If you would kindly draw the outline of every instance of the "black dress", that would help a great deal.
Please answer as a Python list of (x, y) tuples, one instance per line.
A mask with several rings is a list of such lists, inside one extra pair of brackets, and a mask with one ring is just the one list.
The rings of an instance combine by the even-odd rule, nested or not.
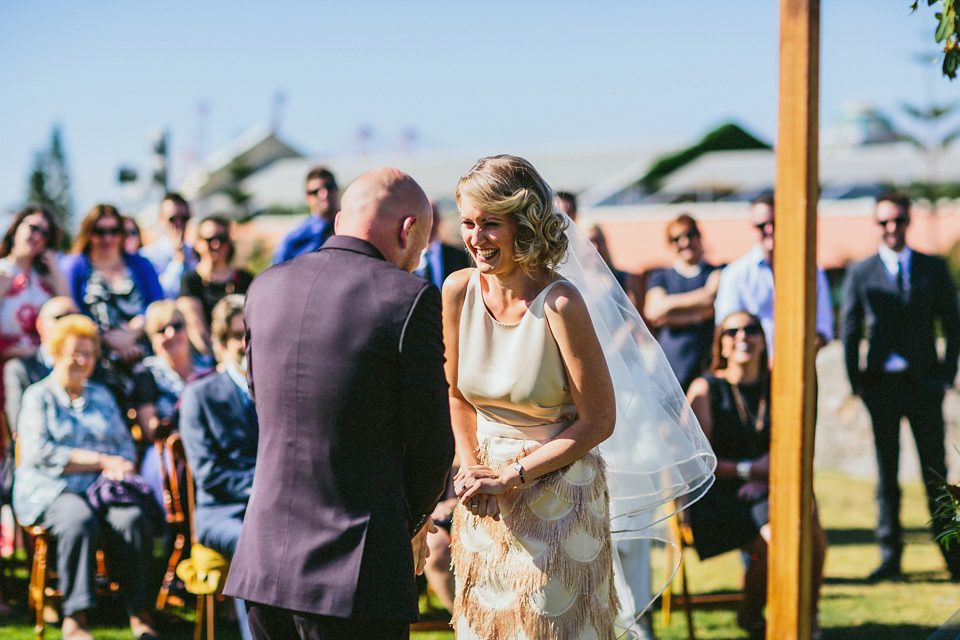
[(195, 270), (188, 271), (182, 278), (180, 296), (187, 296), (196, 298), (200, 300), (208, 327), (210, 325), (213, 307), (225, 296), (234, 293), (244, 295), (253, 279), (252, 273), (241, 269), (235, 269), (231, 280), (224, 282), (205, 282)]
[[(710, 406), (713, 423), (711, 442), (718, 459), (737, 460), (755, 460), (768, 453), (770, 445), (769, 385), (767, 381), (738, 387), (743, 406), (739, 407), (733, 386), (724, 379), (707, 373), (702, 376), (708, 382)], [(704, 559), (745, 546), (759, 535), (760, 527), (769, 521), (767, 495), (755, 501), (743, 500), (736, 495), (745, 482), (737, 478), (718, 478), (704, 497), (690, 506), (689, 515), (697, 554)], [(762, 416), (758, 417), (758, 411), (762, 411)]]

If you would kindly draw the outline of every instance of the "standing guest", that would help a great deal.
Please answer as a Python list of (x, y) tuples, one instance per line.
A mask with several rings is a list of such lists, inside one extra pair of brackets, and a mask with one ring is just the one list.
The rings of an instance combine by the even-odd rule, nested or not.
[(452, 246), (441, 242), (438, 236), (438, 231), (442, 218), (438, 206), (432, 203), (433, 220), (429, 244), (421, 256), (420, 263), (414, 273), (430, 281), (440, 288), (447, 276), (455, 271), (466, 268), (472, 265), (469, 255), (461, 248)]
[(274, 265), (304, 253), (314, 251), (324, 244), (327, 239), (335, 233), (335, 218), (339, 210), (339, 192), (336, 180), (332, 172), (325, 167), (318, 166), (311, 169), (306, 178), (306, 198), (309, 209), (309, 214), (302, 224), (287, 235), (277, 247), (273, 261)]
[(578, 211), (578, 204), (576, 195), (571, 192), (565, 191), (557, 191), (555, 195), (555, 207), (566, 214), (572, 221), (576, 222)]
[(694, 218), (683, 213), (666, 226), (667, 241), (676, 254), (672, 267), (656, 271), (650, 277), (644, 304), (644, 315), (651, 325), (658, 328), (657, 339), (683, 388), (687, 389), (692, 381), (704, 371), (708, 362), (714, 330), (714, 303), (720, 278), (719, 268), (705, 261), (700, 232)]
[(86, 492), (102, 475), (111, 480), (121, 480), (134, 469), (135, 445), (109, 390), (89, 380), (97, 359), (100, 344), (97, 327), (87, 316), (69, 315), (56, 322), (49, 337), (49, 348), (54, 361), (52, 374), (25, 390), (18, 422), (18, 443), (21, 459), (16, 471), (14, 490), (14, 509), (21, 525), (39, 524), (56, 536), (56, 563), (62, 597), (62, 637), (71, 640), (91, 640), (84, 613), (95, 605), (94, 584), (97, 544), (102, 541), (114, 577), (120, 585), (134, 638), (156, 638), (151, 623), (152, 600), (148, 593), (147, 574), (152, 562), (153, 534), (150, 519), (139, 505), (109, 505), (100, 515), (92, 509)]
[(138, 253), (143, 246), (141, 231), (135, 219), (130, 216), (123, 216), (123, 221), (125, 232), (124, 251), (127, 253)]
[(255, 638), (409, 638), (409, 623), (419, 617), (415, 573), (422, 572), (428, 519), (443, 491), (454, 453), (444, 375), (439, 290), (412, 273), (430, 236), (432, 212), (426, 195), (410, 177), (395, 169), (376, 169), (357, 178), (345, 193), (335, 235), (320, 249), (266, 270), (250, 285), (244, 311), (247, 334), (247, 377), (256, 406), (260, 429), (254, 485), (224, 593), (247, 600), (250, 628)]
[(248, 271), (232, 267), (231, 262), (236, 251), (230, 235), (230, 221), (222, 216), (208, 216), (198, 224), (195, 248), (198, 259), (195, 269), (185, 273), (181, 282), (178, 304), (184, 314), (191, 343), (199, 353), (211, 352), (210, 327), (213, 307), (227, 294), (245, 294), (254, 276)]
[[(607, 474), (616, 474), (620, 488), (636, 496), (635, 483), (643, 482), (657, 496), (657, 475), (683, 475), (697, 466), (698, 453), (682, 454), (682, 461), (652, 460), (688, 438), (652, 404), (663, 398), (677, 408), (684, 398), (674, 379), (660, 379), (658, 395), (635, 393), (638, 388), (651, 389), (644, 356), (635, 340), (622, 340), (643, 326), (635, 310), (628, 309), (624, 292), (611, 281), (599, 295), (587, 283), (597, 280), (600, 258), (569, 218), (554, 208), (553, 192), (529, 161), (506, 155), (480, 159), (461, 179), (456, 190), (463, 239), (478, 267), (453, 273), (443, 288), (444, 338), (452, 420), (460, 469), (454, 483), (460, 502), (454, 513), (452, 552), (457, 587), (453, 616), (459, 638), (613, 638), (620, 605), (615, 585), (611, 519), (652, 509), (656, 497), (640, 497), (632, 510), (622, 511), (608, 493)], [(641, 464), (631, 455), (601, 457), (596, 447), (612, 436), (625, 439), (615, 446), (646, 453)], [(624, 482), (618, 463), (630, 459), (631, 482)], [(641, 419), (619, 420), (632, 406)], [(711, 476), (706, 465), (695, 474), (707, 482)], [(600, 318), (608, 307), (616, 307), (616, 318)], [(624, 533), (635, 523), (617, 519)], [(602, 327), (609, 343), (601, 344), (597, 327)], [(644, 448), (642, 441), (656, 441), (656, 448)], [(620, 357), (629, 354), (631, 371)], [(685, 472), (677, 465), (693, 463)]]
[(628, 287), (628, 280), (630, 276), (627, 272), (617, 269), (614, 265), (610, 254), (605, 235), (600, 227), (595, 221), (589, 220), (584, 223), (583, 227), (588, 239), (595, 249), (607, 267), (614, 276), (621, 287), (626, 291)]
[(8, 360), (3, 367), (3, 380), (5, 400), (4, 409), (8, 424), (13, 430), (14, 435), (23, 394), (26, 388), (47, 376), (53, 368), (53, 357), (48, 349), (49, 336), (56, 321), (68, 315), (80, 313), (72, 297), (64, 295), (52, 298), (43, 304), (37, 317), (36, 326), (41, 342), (37, 350), (29, 356)]
[[(765, 629), (763, 610), (766, 603), (767, 558), (770, 533), (768, 497), (770, 436), (770, 375), (762, 326), (757, 317), (745, 312), (735, 312), (718, 324), (712, 346), (713, 359), (710, 371), (690, 384), (688, 398), (702, 428), (717, 454), (716, 482), (702, 498), (690, 507), (690, 519), (696, 549), (702, 560), (735, 549), (742, 549), (748, 561), (744, 579), (744, 599), (737, 616), (737, 623), (749, 633), (751, 639), (763, 640)], [(817, 609), (827, 543), (826, 536), (814, 507), (812, 525), (813, 555), (812, 597), (813, 609), (812, 638), (820, 638)]]
[[(935, 516), (937, 497), (947, 476), (942, 406), (945, 390), (951, 387), (957, 372), (960, 349), (960, 315), (955, 284), (944, 260), (912, 250), (906, 243), (906, 232), (910, 222), (910, 201), (904, 194), (890, 192), (879, 195), (874, 215), (883, 239), (877, 254), (849, 266), (843, 286), (842, 331), (847, 371), (854, 394), (861, 397), (871, 417), (878, 467), (878, 520), (876, 535), (881, 551), (881, 565), (868, 576), (872, 582), (900, 578), (903, 535), (900, 519), (901, 492), (898, 482), (901, 418), (907, 417), (916, 443), (934, 534), (939, 534), (950, 521)], [(938, 545), (954, 581), (960, 580), (960, 547)], [(865, 335), (869, 341), (864, 369), (860, 364), (860, 342)], [(937, 343), (938, 326), (946, 342), (943, 359), (938, 358)]]
[(0, 359), (28, 357), (34, 354), (40, 341), (35, 324), (41, 305), (55, 295), (67, 295), (69, 291), (66, 281), (57, 263), (56, 251), (61, 240), (61, 231), (54, 217), (42, 207), (29, 206), (17, 214), (0, 242)]
[(182, 196), (176, 193), (168, 193), (160, 204), (160, 223), (163, 233), (157, 240), (143, 248), (140, 253), (154, 265), (165, 298), (176, 298), (179, 292), (183, 274), (195, 266), (196, 258), (192, 249), (186, 242), (186, 232), (191, 216), (189, 204)]
[(93, 207), (81, 223), (71, 254), (63, 257), (62, 266), (73, 297), (82, 313), (93, 318), (100, 330), (102, 339), (109, 356), (129, 365), (140, 360), (146, 351), (146, 342), (143, 330), (143, 314), (149, 304), (164, 297), (153, 265), (141, 255), (126, 253), (123, 249), (125, 234), (122, 216), (113, 205), (101, 204)]
[[(195, 525), (199, 542), (231, 560), (235, 552), (253, 483), (258, 437), (258, 426), (255, 408), (246, 382), (245, 329), (243, 318), (243, 296), (229, 293), (213, 309), (212, 327), (223, 372), (203, 378), (184, 389), (179, 414), (179, 428), (196, 487)], [(241, 600), (235, 599), (243, 637), (250, 638), (245, 609)]]
[[(750, 212), (751, 220), (760, 237), (759, 242), (746, 254), (730, 264), (722, 270), (715, 301), (715, 319), (716, 323), (735, 311), (746, 310), (759, 318), (763, 326), (767, 341), (769, 360), (773, 362), (774, 305), (773, 255), (774, 249), (774, 200), (772, 195), (762, 195), (753, 200)], [(823, 270), (818, 267), (816, 271), (817, 294), (815, 346), (819, 349), (833, 338), (833, 315), (828, 284)]]

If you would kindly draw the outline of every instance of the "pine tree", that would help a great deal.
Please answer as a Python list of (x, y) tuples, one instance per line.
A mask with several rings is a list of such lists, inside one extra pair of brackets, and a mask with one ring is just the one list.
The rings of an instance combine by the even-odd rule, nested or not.
[(55, 125), (52, 131), (49, 148), (36, 153), (28, 182), (27, 203), (44, 206), (52, 212), (63, 229), (68, 230), (72, 228), (73, 206), (70, 190), (70, 179), (62, 139), (62, 131), (60, 125)]

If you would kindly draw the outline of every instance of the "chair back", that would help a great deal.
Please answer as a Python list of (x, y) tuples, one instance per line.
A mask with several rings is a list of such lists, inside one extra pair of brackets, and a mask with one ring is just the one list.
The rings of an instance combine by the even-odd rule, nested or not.
[(179, 525), (188, 521), (189, 517), (188, 510), (185, 504), (182, 489), (180, 470), (186, 466), (182, 442), (178, 433), (174, 433), (164, 438), (158, 438), (154, 444), (154, 450), (159, 459), (159, 466), (162, 483), (163, 504), (166, 522), (170, 525)]

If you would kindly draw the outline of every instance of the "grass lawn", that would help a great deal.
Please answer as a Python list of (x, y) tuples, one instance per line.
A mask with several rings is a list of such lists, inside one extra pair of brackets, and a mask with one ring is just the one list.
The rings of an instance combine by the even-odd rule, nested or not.
[[(904, 582), (869, 585), (862, 579), (880, 562), (872, 531), (875, 515), (872, 482), (852, 479), (836, 473), (818, 473), (815, 484), (822, 519), (830, 540), (826, 569), (826, 580), (821, 601), (821, 622), (826, 640), (924, 640), (960, 607), (960, 586), (951, 582), (929, 533), (922, 487), (914, 484), (904, 488), (903, 519), (907, 535), (903, 566), (908, 578)], [(743, 574), (739, 554), (732, 553), (700, 563), (692, 549), (686, 555), (689, 584), (694, 592), (737, 589)], [(732, 610), (694, 613), (697, 639), (734, 639), (747, 637), (737, 628)], [(17, 613), (0, 623), (0, 636), (5, 640), (29, 640), (33, 638), (32, 623), (23, 607), (16, 601)], [(130, 640), (131, 635), (124, 622), (102, 608), (93, 630), (97, 638)], [(668, 627), (663, 625), (659, 611), (653, 611), (655, 635), (662, 640), (681, 640), (688, 637), (683, 612), (675, 611)], [(178, 612), (184, 621), (174, 620), (163, 626), (163, 637), (168, 640), (187, 640), (192, 638), (192, 609), (187, 607)], [(235, 640), (239, 637), (233, 625), (219, 621), (216, 634), (220, 640)], [(412, 640), (453, 640), (452, 632), (412, 633)], [(46, 638), (59, 640), (59, 628), (49, 628)], [(655, 556), (652, 566), (661, 568), (662, 564)]]

